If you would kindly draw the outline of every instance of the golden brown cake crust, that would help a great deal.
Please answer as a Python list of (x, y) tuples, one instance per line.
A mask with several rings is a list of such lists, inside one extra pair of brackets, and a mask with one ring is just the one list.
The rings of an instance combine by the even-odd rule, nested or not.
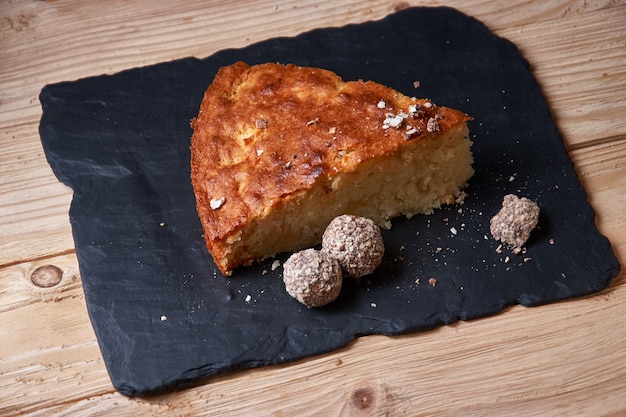
[[(457, 110), (436, 106), (428, 100), (411, 98), (370, 80), (345, 82), (337, 75), (324, 69), (270, 63), (253, 66), (238, 62), (220, 69), (205, 94), (197, 117), (191, 123), (194, 131), (191, 143), (191, 177), (197, 201), (197, 207), (209, 249), (222, 273), (229, 272), (232, 266), (220, 261), (225, 241), (248, 223), (262, 217), (295, 195), (312, 187), (317, 179), (355, 170), (363, 161), (395, 151), (413, 141), (441, 134), (451, 127), (470, 120), (469, 116)], [(393, 118), (399, 114), (403, 117), (401, 126), (395, 128)]]

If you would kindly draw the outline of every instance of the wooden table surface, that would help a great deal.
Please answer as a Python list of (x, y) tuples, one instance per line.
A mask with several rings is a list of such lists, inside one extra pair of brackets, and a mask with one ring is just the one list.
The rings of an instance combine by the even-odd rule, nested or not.
[[(578, 416), (626, 416), (626, 276), (623, 271), (606, 290), (594, 296), (532, 308), (515, 306), (496, 316), (447, 326), (428, 332), (398, 337), (368, 336), (359, 339), (340, 351), (290, 364), (245, 371), (212, 378), (184, 391), (147, 399), (127, 398), (116, 392), (110, 383), (86, 310), (68, 216), (72, 191), (57, 181), (45, 159), (37, 130), (42, 110), (37, 97), (43, 85), (191, 56), (206, 57), (221, 49), (242, 46), (276, 36), (295, 35), (311, 29), (375, 20), (411, 5), (438, 5), (444, 1), (335, 0), (163, 1), (68, 1), (0, 0), (0, 415), (206, 415), (493, 416), (517, 415)], [(445, 3), (483, 21), (492, 31), (515, 42), (526, 57), (547, 98), (576, 169), (597, 214), (596, 225), (610, 240), (622, 266), (626, 261), (626, 0), (556, 0), (537, 2), (526, 0), (464, 0)], [(32, 282), (38, 277), (53, 285), (56, 273), (62, 280), (56, 285), (41, 288)]]

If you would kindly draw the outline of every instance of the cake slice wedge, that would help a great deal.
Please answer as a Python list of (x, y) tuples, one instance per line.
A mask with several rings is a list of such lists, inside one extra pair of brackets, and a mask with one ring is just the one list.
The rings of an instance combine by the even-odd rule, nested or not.
[(204, 95), (197, 117), (192, 120), (193, 135), (191, 141), (191, 178), (207, 247), (220, 271), (229, 276), (235, 268), (284, 252), (297, 250), (318, 244), (326, 227), (337, 215), (350, 214), (370, 218), (383, 228), (391, 227), (390, 219), (402, 215), (428, 214), (443, 204), (454, 201), (473, 174), (471, 144), (467, 123), (472, 118), (460, 111), (436, 105), (431, 100), (414, 98), (372, 81), (343, 81), (338, 75), (325, 69), (270, 63), (251, 66), (242, 62), (220, 68)]

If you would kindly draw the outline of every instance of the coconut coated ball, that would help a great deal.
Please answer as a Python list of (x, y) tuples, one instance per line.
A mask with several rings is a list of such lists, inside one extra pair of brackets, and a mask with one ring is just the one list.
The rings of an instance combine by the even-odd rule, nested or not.
[(358, 278), (372, 273), (381, 263), (384, 252), (384, 243), (380, 228), (370, 219), (363, 217), (351, 215), (341, 215), (331, 221), (322, 236), (322, 251), (338, 261), (345, 274), (352, 278)]
[(329, 303), (338, 297), (342, 287), (342, 272), (338, 261), (330, 257), (326, 254), (314, 249), (305, 249), (290, 256), (283, 266), (283, 279), (286, 290), (291, 296), (309, 308), (314, 307), (320, 307)]

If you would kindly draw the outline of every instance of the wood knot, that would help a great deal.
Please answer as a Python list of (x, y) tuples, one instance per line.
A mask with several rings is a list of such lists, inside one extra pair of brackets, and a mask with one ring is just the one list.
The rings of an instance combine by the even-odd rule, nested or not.
[(358, 410), (366, 410), (374, 406), (375, 401), (374, 392), (373, 390), (367, 387), (363, 387), (365, 388), (360, 388), (353, 392), (351, 399), (352, 405)]
[(52, 287), (56, 285), (61, 281), (63, 273), (61, 269), (54, 265), (45, 265), (35, 269), (31, 275), (31, 280), (36, 286), (45, 288)]

